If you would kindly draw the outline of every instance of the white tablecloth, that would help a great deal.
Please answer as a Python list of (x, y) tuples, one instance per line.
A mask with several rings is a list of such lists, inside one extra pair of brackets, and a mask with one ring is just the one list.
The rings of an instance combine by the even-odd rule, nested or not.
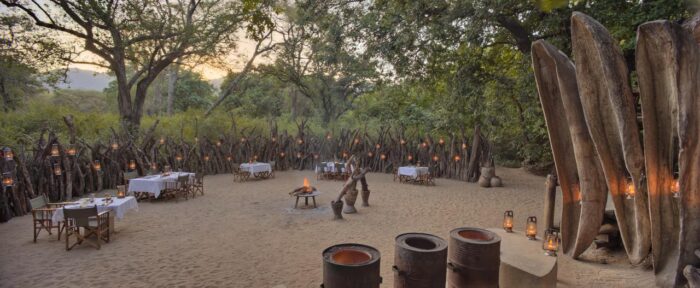
[(187, 175), (191, 178), (194, 178), (194, 173), (186, 172), (172, 172), (169, 176), (153, 175), (143, 177), (131, 179), (129, 182), (128, 192), (143, 192), (147, 193), (152, 194), (157, 198), (160, 194), (163, 189), (165, 189), (166, 182), (176, 182), (179, 176)]
[(399, 167), (398, 171), (398, 175), (409, 176), (413, 178), (417, 178), (420, 175), (429, 174), (429, 168), (427, 167), (406, 166), (405, 166), (403, 167)]
[[(316, 167), (316, 173), (325, 172), (335, 173), (340, 172), (345, 172), (345, 163), (341, 162), (337, 164), (339, 165), (337, 167), (335, 162), (321, 162), (321, 164)], [(340, 171), (338, 171), (338, 168), (340, 168)]]
[(240, 170), (245, 171), (252, 173), (267, 172), (272, 172), (271, 164), (267, 163), (261, 163), (255, 162), (257, 163), (245, 163), (240, 165)]
[[(111, 210), (114, 215), (117, 219), (122, 219), (127, 211), (132, 210), (138, 210), (138, 204), (136, 200), (133, 196), (127, 196), (127, 197), (120, 199), (112, 196), (113, 202), (105, 206), (103, 204), (104, 198), (95, 198), (95, 203), (87, 203), (84, 208), (91, 207), (95, 205), (97, 206), (98, 213), (105, 212), (103, 211)], [(52, 223), (58, 223), (64, 220), (64, 213), (63, 209), (56, 209), (52, 217)], [(80, 204), (74, 205), (67, 205), (64, 207), (68, 209), (75, 208), (80, 208)]]

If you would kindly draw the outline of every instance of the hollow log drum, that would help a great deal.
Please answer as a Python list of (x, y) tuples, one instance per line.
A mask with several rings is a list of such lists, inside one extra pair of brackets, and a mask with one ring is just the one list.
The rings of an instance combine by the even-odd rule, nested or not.
[(444, 239), (434, 235), (422, 233), (405, 233), (396, 237), (394, 267), (394, 288), (445, 288), (446, 279), (447, 243)]
[(379, 288), (382, 281), (380, 275), (380, 254), (378, 250), (372, 247), (366, 245), (350, 243), (333, 245), (322, 252), (323, 260), (323, 283), (320, 287), (327, 288)]
[(501, 238), (496, 234), (488, 230), (477, 228), (464, 227), (451, 230), (450, 235), (448, 253), (447, 273), (448, 287), (452, 288), (473, 287), (498, 287), (499, 281), (500, 253), (500, 244)]

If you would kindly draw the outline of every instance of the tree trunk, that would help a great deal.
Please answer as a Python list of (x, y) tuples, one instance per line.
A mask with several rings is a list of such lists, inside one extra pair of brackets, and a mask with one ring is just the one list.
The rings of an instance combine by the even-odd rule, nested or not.
[(175, 88), (178, 76), (179, 65), (173, 63), (169, 68), (168, 78), (167, 95), (167, 115), (172, 115), (173, 111), (174, 96), (175, 92)]

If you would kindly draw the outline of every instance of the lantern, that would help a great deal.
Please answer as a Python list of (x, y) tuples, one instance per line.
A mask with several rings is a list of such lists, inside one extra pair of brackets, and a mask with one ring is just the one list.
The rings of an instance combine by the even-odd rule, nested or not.
[(510, 233), (514, 231), (512, 229), (513, 227), (513, 217), (514, 215), (512, 210), (508, 210), (504, 212), (503, 227), (505, 231)]
[(421, 145), (422, 148), (427, 148), (428, 144), (427, 142), (422, 142)]
[(373, 153), (372, 152), (368, 152), (367, 155), (369, 157), (373, 157)]
[(360, 139), (359, 138), (355, 138), (354, 140), (354, 144), (359, 144), (360, 143)]
[(400, 143), (401, 145), (405, 145), (406, 143), (407, 142), (403, 139), (400, 139)]
[(460, 155), (455, 155), (454, 157), (454, 161), (457, 162), (459, 162), (461, 159)]
[(380, 157), (381, 160), (386, 160), (386, 155), (385, 154), (381, 154)]
[(119, 148), (119, 144), (115, 142), (111, 144), (111, 149), (113, 150), (117, 150)]
[(198, 142), (199, 141), (198, 137), (194, 137), (195, 142)]
[(94, 160), (93, 163), (93, 167), (97, 172), (101, 171), (101, 164), (99, 160)]
[(165, 143), (165, 140), (162, 136), (159, 141), (159, 144), (162, 145)]
[(381, 148), (381, 144), (378, 143), (375, 145), (376, 149), (380, 149)]
[(54, 175), (58, 176), (62, 175), (62, 171), (60, 165), (58, 163), (54, 163), (56, 164), (53, 164), (53, 167)]
[(247, 141), (248, 140), (244, 137), (243, 136), (240, 140), (241, 143), (243, 143)]
[(284, 152), (280, 152), (279, 154), (281, 158), (284, 158), (286, 154)]
[(445, 144), (445, 140), (442, 138), (440, 138), (438, 142), (440, 146), (441, 145), (444, 145)]
[(157, 163), (153, 162), (152, 162), (150, 166), (150, 169), (153, 171), (157, 171)]
[(118, 185), (117, 188), (117, 198), (121, 199), (126, 197), (126, 186), (124, 185)]
[(439, 159), (440, 158), (436, 155), (435, 154), (432, 158), (433, 161), (437, 162)]
[(328, 134), (327, 132), (326, 138), (327, 140), (331, 140), (332, 136), (330, 132)]
[(625, 194), (626, 195), (626, 199), (633, 199), (635, 195), (636, 189), (635, 185), (632, 179), (630, 178), (627, 183)]
[(342, 155), (344, 159), (345, 157), (345, 159), (349, 157), (348, 153), (347, 152), (343, 152)]
[(76, 148), (72, 145), (68, 146), (68, 147), (66, 151), (69, 156), (71, 156), (71, 157), (76, 155), (77, 153)]
[(408, 155), (407, 158), (408, 161), (412, 161), (413, 160), (413, 156), (412, 155)]
[(51, 150), (50, 151), (50, 155), (53, 157), (58, 157), (60, 154), (59, 148), (58, 144), (52, 144)]
[(680, 196), (680, 186), (679, 179), (674, 179), (672, 182), (671, 186), (671, 190), (674, 198), (679, 198)]
[(297, 140), (297, 142), (300, 146), (301, 145), (304, 143), (304, 140), (300, 138)]
[(553, 256), (555, 257), (557, 256), (557, 252), (559, 248), (559, 243), (560, 239), (559, 234), (557, 231), (549, 229), (545, 231), (544, 239), (542, 248), (545, 250), (545, 254), (549, 256)]
[(527, 218), (526, 227), (526, 235), (530, 240), (534, 240), (536, 239), (537, 229), (537, 219), (535, 216), (531, 216)]
[(297, 152), (296, 155), (297, 158), (301, 158), (302, 157), (302, 153), (301, 152)]
[(277, 141), (276, 137), (272, 137), (271, 139), (271, 143), (272, 141), (273, 143)]
[(6, 161), (10, 161), (13, 160), (14, 155), (12, 149), (8, 147), (5, 147), (3, 150), (3, 155)]
[(178, 154), (175, 156), (175, 160), (179, 162), (183, 160), (183, 159), (182, 155)]
[(254, 154), (253, 159), (257, 161), (259, 157), (257, 156), (259, 155), (255, 155)]
[(466, 143), (462, 143), (462, 149), (465, 150), (469, 147), (468, 146)]
[(134, 160), (129, 160), (128, 165), (128, 169), (131, 170), (135, 170), (136, 168), (136, 161)]
[(314, 159), (319, 159), (320, 155), (318, 154), (314, 154), (313, 158), (314, 156)]
[(217, 148), (218, 147), (221, 147), (222, 143), (219, 139), (216, 143)]
[(3, 173), (2, 183), (4, 187), (10, 187), (14, 186), (14, 180), (11, 172), (7, 172)]
[(209, 161), (210, 159), (209, 155), (204, 155), (203, 159), (204, 157), (204, 161)]
[(227, 161), (232, 161), (232, 156), (228, 155), (230, 156), (227, 156), (227, 159), (226, 157)]

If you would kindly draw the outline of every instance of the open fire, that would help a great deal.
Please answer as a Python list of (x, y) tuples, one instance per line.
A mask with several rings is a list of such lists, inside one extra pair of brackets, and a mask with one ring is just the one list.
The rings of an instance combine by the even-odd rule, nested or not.
[(295, 189), (291, 192), (290, 191), (290, 195), (294, 196), (302, 194), (312, 193), (317, 190), (316, 189), (315, 187), (311, 186), (309, 181), (308, 178), (305, 177), (303, 181), (303, 186)]

